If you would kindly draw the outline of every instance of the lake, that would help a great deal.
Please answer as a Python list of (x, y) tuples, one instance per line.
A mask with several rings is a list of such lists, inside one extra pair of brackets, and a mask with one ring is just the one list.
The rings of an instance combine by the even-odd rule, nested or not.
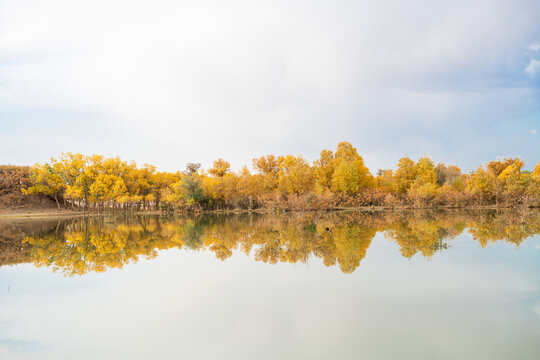
[(540, 211), (455, 211), (356, 212), (196, 215), (179, 217), (155, 216), (110, 216), (64, 219), (0, 219), (0, 359), (398, 359), (540, 359)]

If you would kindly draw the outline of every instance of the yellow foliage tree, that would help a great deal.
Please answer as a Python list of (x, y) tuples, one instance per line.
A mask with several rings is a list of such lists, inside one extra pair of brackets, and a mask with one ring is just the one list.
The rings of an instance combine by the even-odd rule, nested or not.
[(283, 193), (290, 194), (301, 194), (312, 191), (314, 182), (314, 178), (312, 169), (307, 161), (301, 156), (296, 157), (291, 155), (281, 156), (277, 160), (279, 165), (278, 180), (279, 188)]
[(213, 166), (209, 171), (209, 173), (215, 177), (222, 177), (226, 175), (226, 174), (230, 172), (230, 164), (226, 161), (220, 158), (218, 160), (214, 161)]
[(349, 142), (340, 142), (337, 147), (333, 166), (334, 168), (334, 172), (332, 178), (332, 191), (337, 192), (346, 193), (351, 195), (356, 193), (363, 189), (369, 188), (375, 186), (375, 181), (369, 170), (364, 164), (363, 158), (358, 154), (356, 149)]

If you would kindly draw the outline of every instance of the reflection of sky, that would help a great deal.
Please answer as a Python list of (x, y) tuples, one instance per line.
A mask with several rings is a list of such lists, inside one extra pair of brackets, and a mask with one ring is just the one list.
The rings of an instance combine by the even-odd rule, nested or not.
[(165, 250), (156, 259), (146, 260), (104, 273), (68, 278), (47, 269), (24, 265), (0, 268), (0, 357), (12, 359), (94, 359), (98, 358), (133, 359), (159, 358), (164, 359), (300, 359), (356, 358), (381, 359), (538, 359), (540, 354), (540, 320), (537, 315), (540, 310), (538, 237), (524, 241), (520, 246), (498, 243), (483, 249), (465, 233), (450, 242), (452, 248), (435, 254), (430, 261), (418, 254), (409, 260), (401, 256), (397, 245), (377, 234), (360, 266), (352, 275), (342, 274), (338, 266), (327, 268), (315, 257), (307, 263), (268, 265), (238, 253), (223, 262), (216, 260), (212, 252)]

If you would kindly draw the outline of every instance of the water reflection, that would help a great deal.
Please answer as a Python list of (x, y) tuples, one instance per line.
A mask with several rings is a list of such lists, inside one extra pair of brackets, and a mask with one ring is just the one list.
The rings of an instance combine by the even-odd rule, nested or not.
[(65, 220), (25, 221), (0, 224), (0, 266), (22, 263), (31, 263), (41, 267), (51, 267), (67, 275), (80, 275), (90, 272), (102, 272), (110, 268), (120, 268), (127, 263), (156, 256), (159, 250), (181, 248), (213, 252), (218, 259), (225, 260), (235, 251), (240, 251), (266, 263), (291, 262), (305, 262), (312, 256), (322, 259), (326, 266), (338, 266), (345, 273), (353, 273), (364, 258), (376, 233), (382, 232), (387, 239), (398, 244), (402, 256), (409, 258), (417, 254), (430, 258), (437, 252), (449, 248), (454, 237), (466, 231), (483, 247), (495, 242), (507, 242), (519, 246), (522, 241), (540, 232), (540, 212), (452, 211), (435, 212), (401, 212), (383, 213), (349, 212), (319, 213), (215, 215), (205, 215), (197, 217), (178, 217), (144, 216), (80, 218)]

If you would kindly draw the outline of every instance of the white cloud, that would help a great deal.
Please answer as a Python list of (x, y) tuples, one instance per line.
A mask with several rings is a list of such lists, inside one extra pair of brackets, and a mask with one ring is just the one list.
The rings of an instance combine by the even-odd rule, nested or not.
[(538, 74), (540, 71), (540, 60), (532, 59), (531, 59), (528, 65), (524, 70), (525, 73), (530, 76), (534, 76)]
[(533, 128), (529, 130), (529, 132), (531, 135), (535, 135), (537, 132), (538, 131), (534, 128)]
[(531, 44), (529, 48), (530, 50), (535, 51), (535, 52), (540, 50), (540, 41), (535, 42), (531, 43)]

